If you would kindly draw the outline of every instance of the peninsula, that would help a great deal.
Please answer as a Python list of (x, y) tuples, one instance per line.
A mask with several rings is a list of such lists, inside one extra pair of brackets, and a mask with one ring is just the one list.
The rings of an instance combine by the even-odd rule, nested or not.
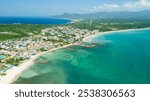
[(81, 29), (63, 26), (64, 27), (59, 26), (59, 27), (46, 28), (46, 29), (41, 30), (40, 34), (36, 35), (35, 35), (32, 33), (28, 33), (30, 37), (27, 37), (14, 40), (1, 41), (0, 44), (0, 53), (1, 57), (0, 62), (1, 60), (0, 67), (0, 83), (12, 83), (16, 78), (16, 77), (31, 66), (36, 58), (46, 52), (55, 50), (61, 48), (66, 47), (70, 45), (72, 45), (76, 43), (80, 43), (82, 40), (84, 38), (91, 35), (98, 33), (98, 30), (90, 31), (86, 29)]

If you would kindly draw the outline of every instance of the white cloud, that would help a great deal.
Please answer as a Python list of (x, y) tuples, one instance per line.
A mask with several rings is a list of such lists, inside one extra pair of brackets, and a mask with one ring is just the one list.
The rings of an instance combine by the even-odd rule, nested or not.
[(125, 2), (121, 4), (102, 4), (95, 6), (91, 8), (85, 8), (84, 10), (88, 12), (92, 12), (105, 11), (132, 11), (145, 10), (150, 9), (150, 0), (138, 0), (134, 2)]

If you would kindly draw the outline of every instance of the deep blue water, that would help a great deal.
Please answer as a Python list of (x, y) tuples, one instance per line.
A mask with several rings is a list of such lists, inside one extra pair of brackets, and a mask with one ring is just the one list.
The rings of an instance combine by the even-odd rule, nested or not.
[(66, 24), (71, 22), (71, 20), (64, 19), (50, 18), (43, 18), (29, 17), (0, 17), (0, 24), (17, 24), (15, 23), (20, 24)]
[[(80, 46), (72, 46), (68, 48), (70, 49), (66, 48), (61, 49), (51, 52), (47, 53), (41, 56), (36, 60), (34, 65), (32, 65), (30, 69), (21, 74), (17, 81), (14, 83), (33, 84), (62, 84), (60, 83), (67, 84), (150, 84), (150, 30), (140, 30), (136, 31), (122, 32), (117, 32), (104, 35), (94, 38), (92, 41), (97, 43), (97, 46), (95, 47), (88, 48)], [(45, 61), (45, 64), (40, 63)]]

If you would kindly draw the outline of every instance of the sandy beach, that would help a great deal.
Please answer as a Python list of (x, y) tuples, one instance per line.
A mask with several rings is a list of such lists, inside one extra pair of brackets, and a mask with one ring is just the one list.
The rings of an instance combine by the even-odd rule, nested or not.
[[(15, 67), (11, 69), (6, 72), (8, 74), (5, 76), (0, 76), (0, 84), (10, 84), (14, 82), (18, 77), (21, 73), (30, 68), (30, 66), (34, 63), (35, 59), (36, 59), (43, 54), (45, 54), (45, 53), (53, 51), (58, 49), (63, 48), (74, 45), (76, 44), (68, 44), (70, 45), (66, 45), (62, 47), (56, 48), (54, 48), (48, 51), (40, 53), (32, 57), (28, 60), (25, 61), (17, 67)], [(98, 33), (87, 37), (82, 40), (85, 42), (90, 42), (91, 40), (91, 39), (104, 34), (107, 34), (115, 32), (123, 32), (128, 31), (141, 30), (150, 29), (150, 28), (145, 28), (141, 29), (135, 29), (121, 30), (115, 31), (101, 32)]]
[(122, 32), (133, 31), (140, 30), (144, 30), (148, 29), (146, 30), (150, 29), (150, 28), (141, 28), (139, 29), (132, 29), (120, 30), (114, 31), (100, 32), (95, 34), (84, 38), (83, 41), (86, 42), (90, 42), (92, 39), (97, 37), (101, 35), (113, 33), (118, 32)]
[(38, 57), (48, 52), (50, 52), (58, 49), (67, 47), (72, 45), (74, 44), (68, 44), (70, 45), (66, 45), (58, 48), (54, 48), (48, 51), (42, 52), (36, 55), (31, 57), (29, 60), (25, 60), (23, 63), (18, 66), (11, 69), (6, 72), (8, 74), (5, 76), (0, 76), (0, 84), (10, 84), (14, 82), (18, 77), (21, 73), (30, 68), (30, 67)]

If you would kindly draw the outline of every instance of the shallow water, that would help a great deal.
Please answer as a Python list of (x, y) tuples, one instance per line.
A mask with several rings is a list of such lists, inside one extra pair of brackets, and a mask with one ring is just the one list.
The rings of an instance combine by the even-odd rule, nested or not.
[(2, 59), (6, 57), (2, 55), (1, 56), (0, 54), (0, 59)]
[[(40, 57), (36, 60), (34, 65), (28, 70), (23, 73), (22, 74), (15, 83), (32, 84), (43, 84), (41, 83), (48, 84), (103, 84), (150, 84), (150, 30), (138, 30), (140, 31), (118, 32), (108, 34), (98, 37), (92, 40), (92, 42), (96, 42), (97, 43), (96, 47), (86, 48), (87, 47), (77, 46), (72, 46), (68, 48), (61, 49), (51, 52), (47, 53)], [(44, 60), (44, 63), (40, 63), (43, 62)]]

